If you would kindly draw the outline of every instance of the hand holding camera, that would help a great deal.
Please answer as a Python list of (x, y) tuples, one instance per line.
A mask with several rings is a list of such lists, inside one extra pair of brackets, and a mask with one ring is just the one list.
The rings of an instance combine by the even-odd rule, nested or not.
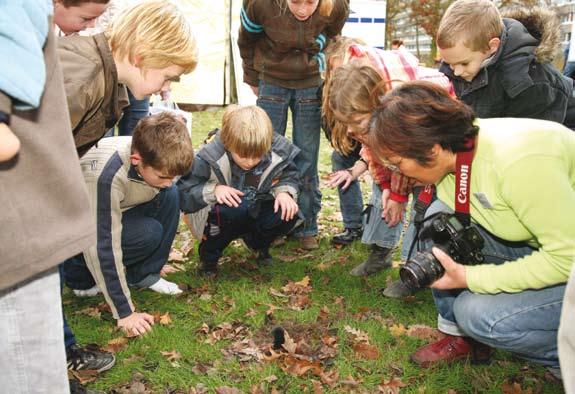
[(421, 239), (429, 239), (433, 241), (434, 247), (419, 252), (400, 269), (400, 276), (402, 281), (412, 288), (417, 289), (429, 286), (440, 289), (466, 288), (465, 269), (463, 265), (474, 265), (483, 263), (484, 258), (481, 251), (485, 242), (476, 228), (462, 225), (455, 214), (439, 213), (430, 218), (431, 222), (423, 228), (420, 234)]

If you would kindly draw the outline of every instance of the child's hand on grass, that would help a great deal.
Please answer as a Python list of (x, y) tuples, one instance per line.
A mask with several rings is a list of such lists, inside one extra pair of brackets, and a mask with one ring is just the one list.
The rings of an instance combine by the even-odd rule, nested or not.
[(278, 209), (281, 209), (281, 216), (282, 220), (287, 221), (291, 221), (297, 212), (298, 212), (299, 208), (297, 204), (293, 199), (289, 193), (285, 192), (281, 192), (276, 195), (274, 206), (274, 212), (278, 212)]
[(355, 179), (352, 174), (350, 170), (346, 169), (336, 171), (330, 174), (329, 175), (329, 179), (326, 183), (328, 187), (336, 187), (341, 186), (342, 190), (346, 190), (349, 186)]
[(217, 185), (214, 191), (216, 199), (219, 204), (224, 204), (230, 207), (238, 207), (241, 203), (241, 197), (245, 194), (242, 192), (232, 187), (224, 185)]
[(124, 318), (119, 319), (117, 322), (117, 326), (123, 330), (128, 336), (138, 336), (144, 334), (149, 331), (151, 331), (154, 323), (154, 318), (152, 315), (145, 313), (133, 312), (132, 314)]

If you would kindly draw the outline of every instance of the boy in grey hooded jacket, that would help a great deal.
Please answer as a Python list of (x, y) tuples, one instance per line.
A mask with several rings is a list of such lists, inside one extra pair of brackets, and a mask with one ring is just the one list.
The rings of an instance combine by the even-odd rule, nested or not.
[(263, 110), (255, 106), (241, 107), (233, 106), (224, 114), (222, 129), (213, 139), (198, 152), (191, 171), (179, 180), (177, 185), (180, 193), (181, 210), (190, 214), (187, 218), (194, 236), (200, 240), (199, 253), (201, 262), (200, 273), (211, 276), (217, 274), (217, 263), (224, 249), (236, 238), (243, 238), (248, 247), (257, 253), (258, 265), (269, 265), (273, 263), (268, 249), (276, 237), (287, 233), (295, 226), (298, 216), (297, 198), (301, 175), (293, 160), (300, 151), (283, 137), (273, 133), (271, 122)]

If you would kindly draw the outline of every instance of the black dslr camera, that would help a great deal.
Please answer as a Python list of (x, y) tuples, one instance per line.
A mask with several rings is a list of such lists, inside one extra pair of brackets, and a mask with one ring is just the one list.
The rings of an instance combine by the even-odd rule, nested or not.
[[(436, 246), (444, 251), (457, 262), (467, 265), (474, 265), (483, 263), (484, 257), (481, 251), (484, 244), (484, 240), (476, 228), (469, 226), (463, 226), (454, 214), (439, 213), (430, 221), (432, 222), (421, 230), (420, 239), (430, 238)], [(415, 254), (400, 270), (400, 278), (408, 287), (417, 288), (427, 287), (444, 274), (444, 268), (429, 248)]]

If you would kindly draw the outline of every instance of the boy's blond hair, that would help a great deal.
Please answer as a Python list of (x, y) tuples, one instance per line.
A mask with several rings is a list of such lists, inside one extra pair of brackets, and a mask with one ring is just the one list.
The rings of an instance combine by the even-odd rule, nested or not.
[(262, 109), (256, 106), (244, 106), (230, 105), (223, 116), (220, 138), (226, 150), (236, 154), (243, 158), (259, 158), (270, 151), (273, 137), (273, 126), (266, 112)]
[(114, 58), (124, 59), (127, 57), (131, 64), (136, 64), (141, 70), (152, 69), (162, 69), (174, 65), (181, 66), (186, 74), (194, 70), (197, 64), (197, 51), (196, 42), (189, 24), (181, 10), (176, 5), (165, 0), (161, 1), (148, 1), (127, 9), (116, 17), (106, 32)]
[(489, 42), (492, 38), (500, 38), (503, 30), (503, 21), (500, 13), (495, 4), (490, 0), (458, 0), (451, 4), (441, 19), (437, 34), (437, 47), (444, 49), (448, 49), (454, 47), (459, 41), (463, 40), (463, 44), (472, 51), (479, 51), (484, 52), (490, 49)]
[(182, 120), (170, 113), (163, 112), (158, 114), (146, 117), (140, 120), (136, 126), (133, 133), (131, 149), (132, 153), (136, 152), (141, 156), (142, 162), (145, 166), (150, 166), (155, 170), (172, 177), (183, 175), (189, 171), (193, 162), (193, 149), (191, 139), (186, 126)]

